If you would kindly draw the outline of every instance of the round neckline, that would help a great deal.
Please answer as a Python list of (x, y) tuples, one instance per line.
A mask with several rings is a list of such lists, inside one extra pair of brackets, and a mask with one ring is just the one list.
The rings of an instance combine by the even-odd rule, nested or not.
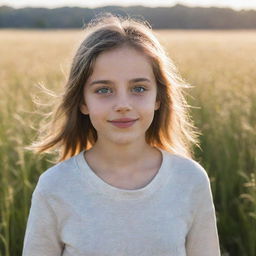
[(155, 176), (150, 180), (150, 182), (141, 188), (135, 189), (124, 189), (116, 187), (108, 183), (99, 177), (91, 168), (87, 162), (84, 156), (85, 149), (75, 156), (76, 162), (81, 175), (81, 179), (85, 180), (85, 182), (90, 183), (90, 185), (100, 193), (106, 196), (120, 200), (125, 199), (136, 199), (143, 198), (150, 195), (162, 187), (168, 180), (170, 172), (170, 164), (167, 165), (167, 159), (170, 153), (158, 147), (162, 155), (162, 161), (160, 167), (157, 172)]

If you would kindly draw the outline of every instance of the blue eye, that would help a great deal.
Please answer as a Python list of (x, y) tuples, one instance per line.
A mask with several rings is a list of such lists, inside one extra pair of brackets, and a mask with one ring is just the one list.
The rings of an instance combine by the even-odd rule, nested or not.
[(97, 90), (96, 89), (96, 93), (103, 94), (107, 93), (109, 89), (110, 90), (111, 89), (104, 87), (102, 88), (101, 88)]
[[(134, 86), (135, 91), (139, 93), (142, 92), (146, 91), (147, 90), (143, 87), (139, 86), (135, 87)], [(138, 89), (140, 90), (135, 90)], [(142, 90), (141, 91), (141, 89), (142, 89)]]

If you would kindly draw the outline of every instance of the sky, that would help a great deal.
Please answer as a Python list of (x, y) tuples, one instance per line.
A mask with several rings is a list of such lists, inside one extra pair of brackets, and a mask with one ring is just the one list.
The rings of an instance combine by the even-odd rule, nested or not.
[(109, 5), (127, 6), (136, 5), (142, 5), (150, 7), (163, 6), (172, 6), (177, 4), (177, 3), (193, 7), (193, 6), (210, 7), (208, 6), (222, 7), (226, 7), (231, 8), (236, 10), (247, 9), (252, 9), (256, 10), (256, 0), (178, 0), (180, 1), (172, 0), (112, 0), (95, 0), (91, 1), (85, 0), (0, 0), (0, 6), (7, 5), (15, 8), (30, 7), (38, 7), (55, 8), (65, 6), (75, 7), (73, 6), (81, 7), (85, 7), (92, 8)]

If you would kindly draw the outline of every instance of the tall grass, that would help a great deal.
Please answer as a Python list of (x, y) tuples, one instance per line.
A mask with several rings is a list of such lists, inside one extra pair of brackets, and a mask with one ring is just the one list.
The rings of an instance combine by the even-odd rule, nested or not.
[(208, 172), (211, 178), (218, 221), (218, 226), (223, 254), (228, 255), (256, 256), (256, 190), (255, 180), (256, 172), (256, 89), (255, 85), (256, 77), (255, 69), (256, 63), (255, 53), (256, 49), (256, 32), (235, 32), (229, 31), (217, 32), (180, 32), (167, 34), (160, 32), (167, 49), (174, 58), (182, 73), (190, 83), (196, 87), (191, 92), (193, 97), (189, 97), (189, 104), (200, 108), (192, 108), (192, 115), (202, 132), (201, 141), (202, 151), (196, 150), (197, 159), (201, 162)]
[[(191, 115), (202, 132), (200, 138), (202, 150), (195, 149), (197, 159), (205, 168), (210, 176), (216, 211), (222, 254), (226, 256), (256, 256), (256, 186), (255, 182), (256, 174), (256, 75), (255, 68), (256, 36), (255, 32), (237, 31), (155, 31), (158, 37), (178, 67), (182, 75), (195, 88), (187, 90), (187, 98), (190, 105), (195, 106), (191, 110)], [(76, 31), (51, 31), (1, 30), (0, 35), (0, 82), (1, 95), (0, 102), (0, 251), (0, 256), (17, 256), (21, 254), (26, 222), (30, 205), (31, 195), (39, 175), (52, 164), (48, 160), (52, 156), (37, 156), (22, 149), (37, 136), (31, 126), (38, 127), (41, 117), (36, 113), (36, 109), (32, 102), (32, 95), (37, 94), (38, 90), (35, 84), (43, 83), (48, 87), (60, 92), (68, 71), (72, 54), (82, 37), (82, 32)]]

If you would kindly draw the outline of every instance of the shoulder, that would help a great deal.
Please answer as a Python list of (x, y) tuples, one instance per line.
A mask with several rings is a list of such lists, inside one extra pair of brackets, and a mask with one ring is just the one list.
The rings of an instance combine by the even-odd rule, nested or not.
[(193, 159), (183, 156), (165, 151), (167, 158), (166, 164), (166, 168), (170, 169), (171, 174), (172, 172), (173, 179), (176, 179), (176, 181), (183, 184), (184, 185), (188, 184), (196, 186), (199, 185), (208, 185), (209, 183), (209, 178), (208, 174), (204, 168), (200, 163)]
[(54, 165), (48, 169), (43, 172), (39, 177), (35, 190), (36, 191), (41, 193), (42, 194), (48, 194), (55, 193), (64, 189), (68, 187), (74, 180), (75, 179), (77, 179), (78, 171), (77, 165), (75, 160), (76, 156), (74, 156), (70, 158)]

